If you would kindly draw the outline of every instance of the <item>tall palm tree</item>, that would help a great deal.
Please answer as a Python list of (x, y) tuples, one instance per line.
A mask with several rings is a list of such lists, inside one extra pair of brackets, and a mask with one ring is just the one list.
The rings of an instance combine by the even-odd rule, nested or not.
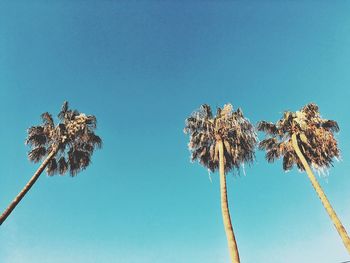
[(286, 111), (281, 119), (275, 124), (270, 122), (262, 121), (258, 124), (258, 130), (266, 133), (266, 138), (259, 143), (259, 148), (266, 151), (266, 158), (270, 163), (283, 156), (283, 170), (290, 170), (295, 164), (301, 171), (305, 171), (320, 199), (343, 241), (346, 248), (350, 254), (350, 239), (344, 227), (335, 212), (314, 175), (311, 170), (310, 166), (317, 170), (322, 170), (331, 166), (334, 158), (339, 157), (340, 153), (334, 133), (339, 131), (339, 127), (336, 121), (321, 118), (318, 107), (315, 103), (310, 103), (302, 108), (300, 111), (294, 112)]
[(226, 179), (226, 174), (233, 169), (239, 169), (242, 164), (247, 163), (252, 163), (255, 157), (254, 152), (257, 140), (256, 134), (254, 128), (248, 120), (243, 115), (241, 110), (234, 111), (231, 104), (224, 105), (223, 109), (219, 108), (217, 110), (216, 116), (213, 116), (211, 109), (209, 105), (204, 104), (187, 119), (184, 131), (186, 134), (190, 134), (189, 148), (191, 152), (192, 161), (198, 160), (204, 166), (213, 172), (219, 169), (220, 177), (221, 205), (223, 221), (227, 238), (231, 261), (234, 263), (240, 262), (235, 236), (233, 230), (230, 216), (227, 196)]
[(41, 115), (43, 123), (41, 125), (29, 127), (26, 142), (32, 149), (28, 154), (29, 160), (36, 163), (43, 159), (43, 161), (33, 176), (0, 217), (0, 225), (2, 224), (25, 195), (30, 189), (45, 169), (48, 175), (51, 176), (57, 173), (63, 175), (69, 170), (71, 176), (76, 176), (79, 171), (83, 170), (90, 164), (92, 155), (95, 148), (101, 148), (102, 144), (101, 138), (94, 133), (96, 126), (96, 118), (92, 115), (86, 115), (77, 111), (68, 108), (68, 102), (64, 102), (61, 110), (58, 116), (60, 123), (55, 126), (52, 116), (46, 112)]

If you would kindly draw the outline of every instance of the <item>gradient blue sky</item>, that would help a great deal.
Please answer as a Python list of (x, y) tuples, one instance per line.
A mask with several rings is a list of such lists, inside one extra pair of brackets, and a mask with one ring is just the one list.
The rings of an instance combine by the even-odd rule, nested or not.
[[(205, 168), (189, 162), (188, 139), (183, 133), (184, 119), (204, 102), (216, 107), (228, 102), (243, 109), (246, 116), (254, 123), (262, 119), (276, 121), (285, 109), (296, 110), (309, 102), (317, 102), (324, 118), (337, 119), (342, 130), (338, 135), (343, 160), (330, 170), (328, 178), (320, 178), (320, 182), (346, 228), (350, 229), (350, 141), (349, 101), (350, 93), (350, 2), (339, 1), (335, 3), (295, 1), (247, 1), (243, 2), (217, 1), (156, 1), (31, 1), (0, 1), (0, 111), (1, 123), (0, 207), (2, 211), (25, 184), (38, 166), (27, 161), (24, 143), (27, 127), (40, 123), (40, 114), (46, 110), (56, 115), (65, 99), (72, 107), (97, 116), (99, 122), (97, 132), (104, 140), (104, 148), (96, 152), (91, 166), (75, 178), (43, 175), (0, 229), (0, 262), (11, 263), (77, 262), (164, 263), (223, 263), (229, 260), (220, 211), (218, 177), (213, 173), (211, 182)], [(265, 162), (263, 153), (258, 151), (255, 165), (246, 169), (246, 176), (228, 176), (228, 187), (232, 219), (239, 247), (242, 263), (342, 262), (350, 258), (306, 176), (295, 170), (284, 174), (279, 161), (272, 165)]]

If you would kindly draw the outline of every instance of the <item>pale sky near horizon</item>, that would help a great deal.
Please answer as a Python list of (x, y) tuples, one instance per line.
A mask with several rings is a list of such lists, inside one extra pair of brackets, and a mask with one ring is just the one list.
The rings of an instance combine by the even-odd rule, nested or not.
[[(324, 118), (337, 120), (341, 129), (337, 136), (343, 159), (335, 163), (328, 176), (319, 178), (320, 183), (346, 228), (350, 231), (350, 140), (349, 102), (350, 94), (350, 2), (342, 1), (213, 1), (31, 1), (5, 1), (0, 1), (0, 112), (1, 122), (0, 211), (4, 209), (31, 177), (39, 165), (28, 162), (26, 155), (28, 149), (24, 144), (27, 128), (40, 123), (40, 113), (47, 111), (57, 115), (64, 100), (69, 100), (71, 107), (96, 116), (98, 120), (97, 134), (104, 139), (104, 148), (95, 152), (91, 166), (74, 178), (42, 175), (38, 181), (0, 229), (0, 263), (108, 262), (129, 263), (228, 263), (229, 257), (220, 209), (219, 183), (217, 174), (212, 174), (210, 180), (207, 170), (198, 164), (189, 162), (188, 137), (183, 134), (184, 119), (204, 102), (217, 108), (228, 102), (243, 109), (244, 115), (254, 123), (260, 120), (276, 121), (284, 110), (297, 110), (310, 101), (317, 103)], [(246, 176), (228, 176), (228, 193), (232, 219), (242, 263), (289, 263), (300, 262), (339, 263), (350, 259), (337, 233), (306, 176), (295, 169), (287, 173), (283, 172), (281, 160), (271, 165), (265, 161), (263, 152), (257, 151), (255, 164), (245, 169)]]

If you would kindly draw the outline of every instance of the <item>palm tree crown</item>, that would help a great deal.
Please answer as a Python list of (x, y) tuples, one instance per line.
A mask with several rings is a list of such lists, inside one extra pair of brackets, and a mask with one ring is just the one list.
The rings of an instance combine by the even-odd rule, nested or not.
[(64, 102), (61, 110), (58, 116), (60, 123), (55, 126), (52, 115), (46, 112), (41, 115), (43, 122), (41, 125), (29, 127), (26, 142), (32, 149), (28, 154), (30, 161), (38, 162), (45, 157), (52, 151), (57, 151), (57, 153), (48, 163), (46, 170), (49, 176), (58, 173), (62, 175), (69, 170), (71, 176), (75, 176), (80, 171), (86, 168), (90, 163), (93, 152), (96, 147), (101, 149), (102, 143), (101, 138), (94, 133), (96, 126), (96, 118), (92, 115), (86, 115), (77, 111), (68, 108), (68, 102)]
[(243, 112), (239, 109), (234, 112), (231, 104), (226, 104), (222, 109), (218, 107), (216, 116), (213, 116), (210, 106), (204, 103), (197, 111), (192, 113), (190, 117), (186, 119), (186, 124), (184, 130), (185, 134), (190, 134), (189, 148), (191, 152), (192, 161), (198, 160), (203, 165), (213, 172), (219, 168), (219, 154), (217, 141), (222, 140), (224, 147), (224, 160), (225, 172), (229, 171), (234, 168), (238, 169), (241, 164), (253, 162), (255, 156), (254, 151), (257, 140), (256, 134), (254, 128), (248, 120), (243, 116)]
[(339, 131), (339, 127), (336, 121), (321, 118), (318, 107), (315, 103), (310, 103), (302, 108), (300, 111), (292, 112), (288, 111), (284, 112), (283, 116), (276, 124), (264, 121), (259, 122), (257, 130), (265, 132), (267, 138), (259, 143), (259, 148), (266, 150), (266, 159), (271, 162), (283, 156), (283, 170), (290, 170), (295, 164), (301, 170), (305, 170), (293, 147), (291, 136), (296, 133), (297, 141), (305, 158), (310, 165), (316, 169), (323, 169), (331, 166), (334, 158), (339, 157), (340, 153), (334, 133)]

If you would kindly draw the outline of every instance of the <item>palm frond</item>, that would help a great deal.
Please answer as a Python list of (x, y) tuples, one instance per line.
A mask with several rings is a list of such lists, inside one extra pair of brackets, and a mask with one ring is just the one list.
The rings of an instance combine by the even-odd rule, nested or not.
[(46, 112), (41, 115), (44, 125), (46, 125), (50, 127), (50, 128), (54, 128), (54, 121), (52, 117), (52, 115), (47, 112)]
[(258, 131), (262, 131), (268, 134), (272, 135), (276, 135), (278, 132), (277, 126), (274, 124), (273, 123), (264, 121), (260, 121), (258, 124), (257, 129)]
[(46, 144), (47, 140), (45, 134), (29, 134), (25, 143), (29, 145), (31, 145), (35, 147), (38, 146), (44, 146)]
[(280, 157), (279, 153), (277, 149), (278, 148), (274, 148), (269, 150), (266, 152), (266, 159), (269, 163), (273, 162)]
[(288, 152), (284, 155), (283, 160), (283, 170), (287, 171), (291, 169), (292, 169), (293, 165), (297, 162), (295, 156), (290, 152)]
[(65, 174), (69, 167), (67, 162), (64, 157), (61, 157), (58, 162), (58, 170), (60, 175), (61, 175)]
[(314, 103), (310, 103), (308, 104), (301, 109), (301, 111), (305, 113), (309, 119), (314, 117), (318, 117), (319, 115), (319, 107)]
[(340, 130), (337, 122), (332, 120), (328, 120), (324, 121), (321, 125), (322, 127), (323, 128), (332, 132), (339, 132)]
[(29, 160), (34, 162), (35, 163), (39, 162), (44, 156), (45, 158), (46, 152), (46, 148), (42, 146), (38, 146), (34, 148), (28, 153), (28, 156)]
[(211, 118), (213, 117), (211, 107), (209, 105), (205, 104), (204, 103), (201, 107), (202, 112), (204, 113), (204, 117), (207, 118)]
[(30, 145), (37, 146), (41, 146), (45, 144), (46, 142), (46, 135), (43, 126), (31, 126), (27, 131), (28, 135), (26, 140), (25, 143)]
[(278, 144), (278, 139), (274, 137), (269, 138), (265, 139), (260, 142), (258, 147), (259, 147), (260, 150), (268, 150), (273, 148), (276, 147), (277, 142)]
[(67, 101), (64, 101), (64, 102), (62, 106), (61, 110), (58, 115), (58, 118), (62, 121), (63, 121), (68, 110), (69, 106)]
[(102, 148), (103, 142), (102, 144), (102, 139), (98, 136), (93, 133), (90, 136), (88, 143), (99, 149)]
[(74, 177), (80, 171), (86, 168), (90, 163), (90, 155), (88, 152), (80, 150), (72, 150), (68, 152), (69, 163), (70, 169), (70, 175)]
[(47, 173), (49, 176), (53, 176), (56, 172), (57, 174), (57, 171), (58, 167), (57, 162), (55, 158), (52, 158), (49, 162), (46, 169)]
[(97, 125), (97, 120), (95, 116), (93, 115), (90, 115), (86, 116), (86, 118), (85, 123), (90, 127), (88, 128), (95, 129)]

